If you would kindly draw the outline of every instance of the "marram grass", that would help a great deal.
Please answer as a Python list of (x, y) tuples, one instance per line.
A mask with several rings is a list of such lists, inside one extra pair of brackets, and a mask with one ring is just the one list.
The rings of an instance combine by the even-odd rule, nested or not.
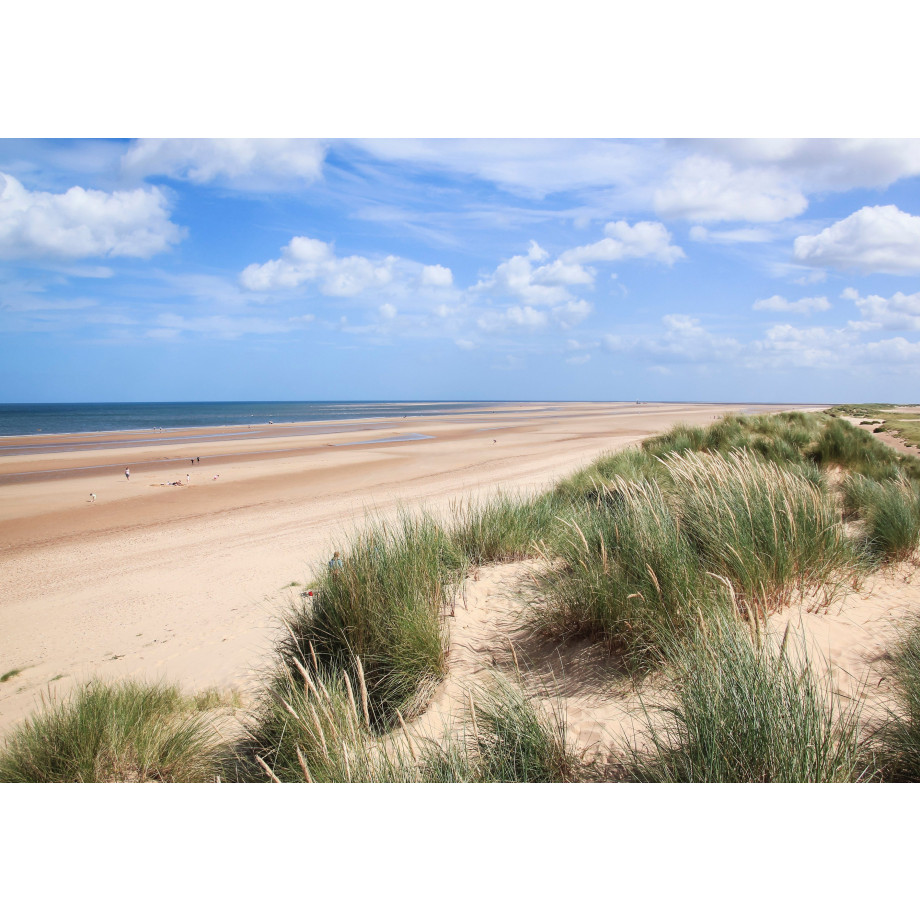
[(111, 685), (94, 681), (78, 689), (70, 699), (49, 704), (14, 731), (0, 750), (0, 782), (93, 782), (207, 782), (215, 780), (219, 770), (220, 740), (208, 719), (174, 687), (129, 681)]
[(760, 642), (735, 618), (724, 618), (702, 631), (672, 656), (672, 691), (670, 701), (647, 713), (645, 732), (621, 757), (621, 769), (625, 779), (641, 782), (794, 783), (852, 782), (871, 778), (859, 740), (859, 707), (835, 697), (828, 679), (819, 678), (802, 650), (789, 648), (796, 640), (787, 633), (779, 650), (769, 641)]

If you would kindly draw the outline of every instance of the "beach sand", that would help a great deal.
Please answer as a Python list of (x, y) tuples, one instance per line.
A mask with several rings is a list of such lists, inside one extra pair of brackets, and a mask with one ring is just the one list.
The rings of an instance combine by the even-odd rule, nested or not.
[(390, 515), (400, 506), (446, 511), (451, 501), (503, 489), (537, 491), (591, 462), (601, 452), (624, 447), (681, 422), (704, 425), (729, 411), (776, 411), (787, 406), (602, 403), (545, 403), (429, 417), (179, 431), (152, 431), (97, 435), (46, 435), (0, 439), (0, 675), (19, 671), (0, 684), (0, 734), (37, 707), (43, 695), (63, 696), (76, 684), (94, 677), (177, 681), (187, 693), (210, 688), (250, 695), (278, 632), (278, 617), (335, 548), (347, 546), (348, 532), (361, 524), (368, 510)]

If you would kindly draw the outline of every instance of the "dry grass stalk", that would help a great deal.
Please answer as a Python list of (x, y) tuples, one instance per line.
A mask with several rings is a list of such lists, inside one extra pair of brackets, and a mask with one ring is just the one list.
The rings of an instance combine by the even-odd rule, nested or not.
[(265, 760), (258, 755), (255, 755), (255, 759), (274, 783), (281, 783), (281, 781), (265, 761)]
[(368, 702), (368, 695), (363, 667), (359, 657), (355, 655), (355, 660), (360, 691), (362, 702), (362, 707), (367, 727), (371, 727)]
[(295, 745), (295, 749), (298, 761), (302, 770), (307, 783), (313, 783), (313, 780), (299, 745)]

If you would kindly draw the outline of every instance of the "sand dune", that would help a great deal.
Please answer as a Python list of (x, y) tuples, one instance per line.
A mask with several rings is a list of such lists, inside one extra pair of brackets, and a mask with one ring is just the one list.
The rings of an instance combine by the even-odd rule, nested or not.
[(385, 515), (402, 505), (446, 509), (450, 501), (499, 489), (539, 490), (591, 461), (599, 452), (623, 447), (682, 421), (704, 425), (727, 411), (770, 411), (781, 406), (593, 403), (510, 406), (476, 414), (274, 426), (270, 431), (243, 428), (157, 433), (0, 438), (0, 573), (4, 596), (0, 613), (0, 675), (20, 671), (0, 685), (0, 732), (36, 707), (43, 693), (62, 693), (90, 676), (161, 678), (177, 681), (189, 692), (209, 687), (247, 692), (274, 639), (278, 616), (302, 584), (371, 508)]

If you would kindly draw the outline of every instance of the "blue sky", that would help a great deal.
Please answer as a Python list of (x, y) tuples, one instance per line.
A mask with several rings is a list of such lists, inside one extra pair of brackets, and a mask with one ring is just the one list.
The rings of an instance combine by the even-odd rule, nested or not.
[(0, 401), (311, 399), (517, 399), (837, 401), (917, 401), (920, 378), (920, 141), (638, 140), (222, 141), (0, 140)]

